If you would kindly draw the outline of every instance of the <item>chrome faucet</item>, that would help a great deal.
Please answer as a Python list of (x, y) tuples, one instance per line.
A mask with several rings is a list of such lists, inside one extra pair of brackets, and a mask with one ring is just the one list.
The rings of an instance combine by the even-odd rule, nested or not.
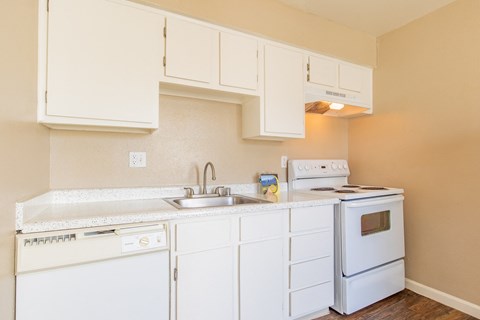
[(207, 162), (207, 163), (204, 168), (203, 179), (203, 185), (202, 194), (207, 194), (207, 189), (206, 185), (207, 185), (206, 181), (207, 177), (206, 179), (207, 169), (209, 165), (211, 167), (212, 175), (212, 180), (216, 180), (215, 171), (214, 165), (210, 162)]

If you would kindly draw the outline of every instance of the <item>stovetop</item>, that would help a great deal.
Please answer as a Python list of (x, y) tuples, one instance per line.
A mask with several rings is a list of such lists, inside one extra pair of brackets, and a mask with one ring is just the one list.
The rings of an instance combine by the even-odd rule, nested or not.
[(312, 194), (322, 196), (336, 197), (342, 200), (350, 200), (377, 197), (398, 194), (402, 194), (404, 189), (386, 187), (372, 186), (354, 185), (356, 186), (348, 185), (339, 185), (341, 186), (323, 187), (317, 187), (302, 189), (295, 189), (296, 192)]
[(348, 177), (350, 174), (349, 168), (346, 160), (290, 160), (288, 163), (288, 181), (290, 190), (303, 193), (314, 194), (321, 196), (335, 197), (341, 200), (350, 200), (384, 196), (404, 193), (403, 189), (380, 186), (373, 186), (349, 184)]

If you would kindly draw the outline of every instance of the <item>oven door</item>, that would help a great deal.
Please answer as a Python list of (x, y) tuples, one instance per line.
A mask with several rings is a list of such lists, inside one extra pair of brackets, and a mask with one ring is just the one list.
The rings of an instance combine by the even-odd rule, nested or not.
[(340, 216), (342, 236), (342, 271), (345, 276), (350, 276), (361, 272), (404, 257), (403, 195), (389, 196), (341, 202)]

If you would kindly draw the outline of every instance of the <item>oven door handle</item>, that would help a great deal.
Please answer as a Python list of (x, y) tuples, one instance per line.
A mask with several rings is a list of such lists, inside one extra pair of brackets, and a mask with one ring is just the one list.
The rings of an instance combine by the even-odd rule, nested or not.
[(404, 196), (400, 195), (395, 195), (397, 196), (380, 197), (376, 199), (368, 201), (355, 201), (349, 202), (351, 201), (345, 201), (345, 206), (351, 208), (357, 208), (362, 207), (379, 205), (386, 204), (394, 202), (402, 201), (404, 200)]

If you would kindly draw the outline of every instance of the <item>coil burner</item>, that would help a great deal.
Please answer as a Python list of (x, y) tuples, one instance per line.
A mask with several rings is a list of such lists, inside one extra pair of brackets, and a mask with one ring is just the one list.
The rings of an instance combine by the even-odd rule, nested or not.
[(336, 189), (332, 187), (319, 187), (317, 188), (313, 188), (310, 190), (315, 191), (333, 191)]
[(366, 190), (386, 190), (388, 189), (384, 187), (372, 186), (368, 186), (366, 187), (362, 187), (359, 189)]
[(337, 190), (334, 192), (339, 193), (356, 193), (356, 191), (352, 190)]

